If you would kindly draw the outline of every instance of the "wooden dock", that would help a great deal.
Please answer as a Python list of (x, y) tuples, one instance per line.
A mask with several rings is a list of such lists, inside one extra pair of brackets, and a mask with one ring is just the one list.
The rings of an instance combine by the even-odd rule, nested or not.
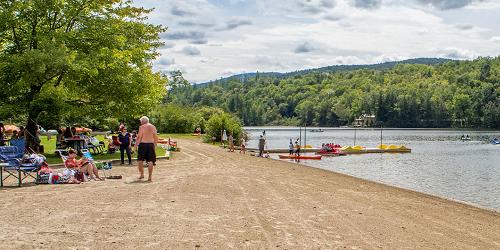
[[(288, 153), (290, 149), (286, 148), (277, 148), (275, 149), (264, 149), (264, 152), (273, 153)], [(302, 153), (313, 153), (318, 152), (322, 149), (318, 148), (301, 148), (300, 151)], [(258, 148), (247, 148), (247, 151), (259, 152)]]

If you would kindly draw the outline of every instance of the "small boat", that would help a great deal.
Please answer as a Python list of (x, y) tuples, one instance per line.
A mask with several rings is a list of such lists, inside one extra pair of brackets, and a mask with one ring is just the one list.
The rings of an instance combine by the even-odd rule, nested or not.
[(325, 145), (324, 143), (320, 151), (316, 152), (317, 155), (328, 156), (343, 156), (347, 155), (339, 150), (342, 148), (339, 144), (330, 143), (326, 143)]
[(500, 140), (496, 138), (493, 139), (489, 142), (494, 145), (500, 145)]
[(300, 156), (294, 155), (279, 155), (279, 158), (282, 159), (296, 159), (313, 160), (321, 160), (322, 156), (320, 155), (312, 155), (314, 156), (308, 155), (298, 155)]
[(324, 132), (324, 129), (323, 131), (320, 127), (320, 129), (311, 129), (310, 132)]
[(468, 134), (466, 135), (462, 135), (461, 138), (462, 141), (470, 141), (471, 139), (469, 135)]

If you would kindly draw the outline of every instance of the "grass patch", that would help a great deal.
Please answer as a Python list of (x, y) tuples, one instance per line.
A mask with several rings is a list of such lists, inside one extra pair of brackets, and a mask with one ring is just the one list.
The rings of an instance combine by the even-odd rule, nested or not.
[[(59, 164), (63, 162), (60, 157), (55, 155), (56, 143), (56, 136), (52, 136), (50, 141), (46, 136), (40, 136), (41, 143), (44, 147), (44, 156), (47, 158), (47, 162), (49, 165), (54, 164)], [(120, 153), (118, 149), (114, 154), (109, 154), (105, 153), (96, 155), (92, 155), (96, 161), (109, 160), (120, 160)], [(164, 139), (171, 138), (174, 140), (178, 138), (183, 139), (192, 139), (199, 138), (188, 134), (160, 134), (159, 137)], [(165, 150), (157, 146), (156, 151), (156, 156), (165, 156)], [(104, 142), (107, 150), (108, 144), (103, 135), (97, 135), (96, 138)], [(132, 153), (132, 158), (137, 158), (137, 152)], [(125, 161), (127, 161), (126, 154), (125, 156)]]

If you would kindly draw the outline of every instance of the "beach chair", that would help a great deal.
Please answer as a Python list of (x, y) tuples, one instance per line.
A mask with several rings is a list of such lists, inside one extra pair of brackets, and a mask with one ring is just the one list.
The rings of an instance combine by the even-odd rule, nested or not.
[(104, 142), (99, 141), (96, 137), (92, 136), (85, 136), (86, 141), (86, 145), (85, 146), (88, 150), (92, 151), (93, 154), (100, 154), (104, 153), (105, 149), (105, 145)]
[[(33, 178), (38, 185), (38, 172), (40, 168), (43, 164), (44, 159), (37, 159), (36, 157), (23, 159), (24, 153), (24, 143), (15, 141), (14, 144), (18, 146), (11, 146), (0, 147), (0, 187), (3, 187), (3, 182), (10, 177), (17, 179), (19, 188), (22, 184), (22, 181), (28, 178)], [(4, 171), (7, 174), (4, 178)]]
[(100, 162), (95, 161), (92, 155), (89, 150), (85, 149), (82, 150), (83, 157), (85, 157), (90, 163), (94, 164), (97, 168), (97, 169), (102, 170), (105, 178), (107, 178), (107, 174), (106, 171), (111, 171), (112, 167), (112, 166), (111, 162), (98, 161)]

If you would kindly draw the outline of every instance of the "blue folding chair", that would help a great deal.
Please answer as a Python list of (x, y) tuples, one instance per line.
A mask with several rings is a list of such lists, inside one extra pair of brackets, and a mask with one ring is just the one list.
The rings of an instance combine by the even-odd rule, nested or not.
[[(18, 186), (21, 186), (23, 180), (29, 177), (33, 178), (37, 184), (38, 176), (38, 172), (41, 166), (42, 165), (34, 161), (23, 161), (24, 151), (24, 140), (16, 141), (18, 140), (11, 140), (11, 144), (16, 146), (8, 146), (0, 147), (0, 161), (2, 162), (0, 165), (0, 187), (3, 187), (3, 182), (10, 177), (16, 178), (18, 181)], [(3, 176), (3, 172), (7, 173), (6, 177)]]

